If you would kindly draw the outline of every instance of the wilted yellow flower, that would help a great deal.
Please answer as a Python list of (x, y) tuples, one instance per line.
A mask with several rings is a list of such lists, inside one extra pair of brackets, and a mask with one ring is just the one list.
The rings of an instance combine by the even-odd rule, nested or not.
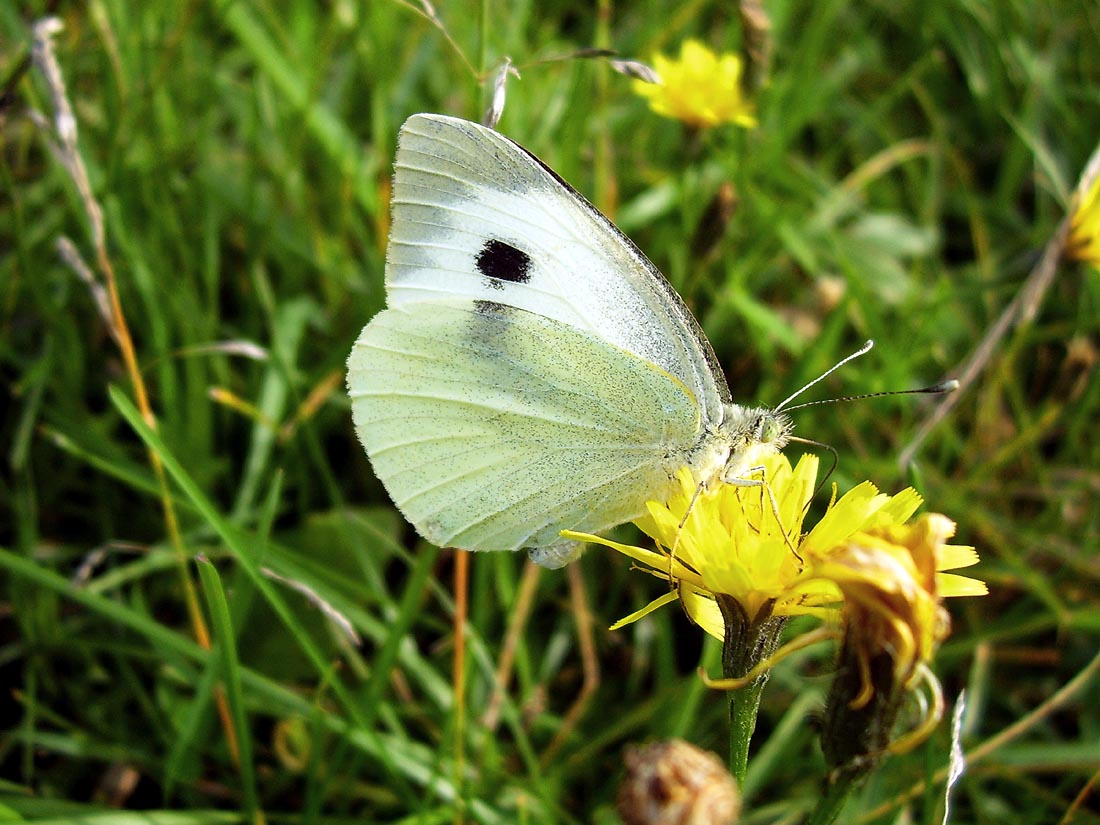
[(957, 568), (978, 562), (973, 549), (946, 544), (955, 533), (955, 524), (942, 514), (925, 514), (911, 523), (876, 526), (853, 535), (816, 566), (815, 574), (836, 583), (844, 597), (842, 620), (847, 643), (860, 677), (860, 688), (850, 702), (856, 708), (866, 705), (875, 689), (871, 662), (885, 653), (893, 663), (892, 684), (904, 688), (912, 685), (920, 665), (930, 662), (937, 646), (949, 633), (950, 619), (941, 602), (945, 590), (952, 595), (983, 595), (986, 591), (983, 583), (961, 576), (937, 573), (946, 565)]
[(689, 125), (697, 127), (710, 127), (727, 122), (750, 128), (756, 125), (753, 103), (743, 98), (741, 87), (742, 62), (739, 56), (730, 53), (716, 54), (700, 41), (689, 38), (682, 44), (679, 60), (659, 54), (654, 56), (653, 63), (660, 82), (655, 84), (639, 80), (633, 82), (633, 91), (649, 100), (650, 109), (659, 114), (678, 119)]
[[(827, 761), (834, 770), (833, 781), (854, 779), (864, 774), (888, 751), (900, 752), (911, 748), (928, 737), (943, 714), (942, 687), (928, 666), (937, 647), (948, 634), (951, 622), (940, 601), (944, 595), (980, 595), (986, 592), (983, 582), (937, 571), (971, 565), (979, 559), (973, 549), (946, 544), (955, 533), (955, 524), (941, 514), (925, 514), (911, 523), (878, 525), (853, 535), (818, 565), (816, 573), (836, 583), (845, 598), (841, 612), (842, 637), (836, 672), (826, 704), (821, 743)], [(931, 694), (931, 702), (922, 705), (922, 718), (897, 740), (893, 733), (900, 711), (922, 681)]]
[(1100, 174), (1094, 174), (1090, 184), (1085, 188), (1079, 191), (1075, 199), (1075, 205), (1065, 252), (1067, 258), (1084, 262), (1094, 267), (1100, 268)]

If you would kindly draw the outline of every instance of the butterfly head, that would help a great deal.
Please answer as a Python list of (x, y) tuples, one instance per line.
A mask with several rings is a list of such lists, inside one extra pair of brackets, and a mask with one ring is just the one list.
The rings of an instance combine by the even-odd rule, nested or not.
[(750, 430), (751, 434), (748, 447), (754, 444), (771, 447), (775, 451), (781, 451), (788, 443), (793, 427), (793, 421), (784, 413), (766, 408), (758, 408), (750, 411), (753, 417)]
[(717, 456), (717, 465), (711, 472), (703, 471), (703, 478), (716, 478), (729, 482), (739, 479), (758, 466), (762, 457), (782, 450), (790, 440), (793, 424), (787, 415), (769, 408), (750, 408), (737, 405), (731, 405), (726, 408), (724, 418), (713, 437), (712, 443), (721, 448)]
[(727, 480), (758, 466), (762, 457), (781, 451), (790, 440), (793, 424), (788, 415), (770, 408), (742, 408), (743, 422), (740, 428), (733, 433), (734, 437), (731, 452), (727, 460), (723, 477)]

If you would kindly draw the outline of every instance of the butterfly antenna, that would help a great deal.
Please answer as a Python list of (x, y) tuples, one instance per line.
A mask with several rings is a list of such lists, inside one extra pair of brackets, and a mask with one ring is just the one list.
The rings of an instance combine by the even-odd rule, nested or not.
[[(787, 404), (849, 362), (865, 354), (873, 348), (874, 344), (873, 340), (868, 340), (856, 351), (845, 357), (823, 373), (800, 388), (774, 408), (775, 412), (785, 411)], [(800, 405), (790, 409), (798, 409), (805, 405)]]
[[(784, 412), (789, 412), (812, 406), (890, 396), (910, 394), (939, 394), (951, 392), (958, 388), (959, 382), (953, 378), (930, 386), (914, 389), (885, 391), (826, 399), (807, 402), (785, 409)], [(837, 366), (854, 357), (850, 356)]]

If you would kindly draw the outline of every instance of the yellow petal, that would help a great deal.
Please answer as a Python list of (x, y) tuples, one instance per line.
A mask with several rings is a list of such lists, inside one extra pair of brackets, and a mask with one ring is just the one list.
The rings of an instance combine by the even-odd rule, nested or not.
[(984, 581), (948, 573), (936, 573), (936, 585), (938, 593), (941, 597), (979, 596), (988, 595), (988, 588)]
[(609, 629), (616, 630), (622, 627), (635, 622), (657, 609), (677, 599), (679, 594), (673, 590), (652, 601), (642, 608), (615, 622)]
[(938, 550), (936, 555), (937, 569), (941, 571), (958, 569), (968, 567), (978, 563), (980, 559), (974, 547), (967, 546), (943, 545)]
[(684, 587), (679, 594), (685, 610), (694, 622), (710, 635), (720, 641), (724, 640), (725, 627), (721, 611), (714, 599), (692, 587)]

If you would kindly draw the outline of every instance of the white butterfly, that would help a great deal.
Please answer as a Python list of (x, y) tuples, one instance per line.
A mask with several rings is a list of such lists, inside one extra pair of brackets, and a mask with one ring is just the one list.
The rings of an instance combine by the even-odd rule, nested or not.
[(790, 434), (791, 422), (777, 411), (735, 405), (709, 343), (680, 297), (647, 258), (606, 217), (528, 151), (493, 130), (471, 122), (433, 114), (411, 116), (399, 133), (386, 270), (387, 307), (364, 328), (348, 360), (348, 383), (356, 429), (377, 474), (401, 512), (430, 542), (472, 550), (529, 550), (532, 558), (547, 567), (560, 567), (577, 557), (582, 546), (559, 537), (562, 529), (596, 533), (645, 514), (646, 500), (663, 500), (675, 489), (674, 474), (686, 464), (701, 483), (741, 480), (762, 451), (782, 449)]

